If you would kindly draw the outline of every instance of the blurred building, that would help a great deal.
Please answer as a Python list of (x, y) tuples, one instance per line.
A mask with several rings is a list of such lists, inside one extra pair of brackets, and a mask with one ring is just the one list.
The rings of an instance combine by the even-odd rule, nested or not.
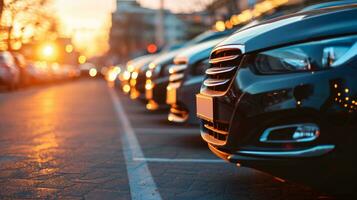
[(185, 21), (187, 27), (186, 32), (186, 38), (184, 39), (190, 39), (208, 29), (210, 29), (210, 28), (212, 24), (212, 19), (209, 13), (205, 11), (200, 11), (202, 12), (198, 12), (186, 14), (177, 14), (179, 17)]
[[(136, 55), (146, 53), (145, 50), (149, 44), (157, 44), (157, 33), (156, 29), (157, 27), (159, 10), (151, 9), (142, 7), (134, 0), (117, 0), (117, 10), (112, 15), (112, 26), (110, 34), (110, 46), (111, 54), (118, 56), (124, 61)], [(203, 31), (206, 27), (197, 26), (195, 30), (192, 25), (196, 26), (199, 20), (203, 20), (201, 14), (186, 14), (188, 15), (174, 14), (167, 10), (162, 10), (163, 18), (162, 16), (163, 24), (163, 40), (165, 45), (173, 45), (184, 41), (193, 35)]]

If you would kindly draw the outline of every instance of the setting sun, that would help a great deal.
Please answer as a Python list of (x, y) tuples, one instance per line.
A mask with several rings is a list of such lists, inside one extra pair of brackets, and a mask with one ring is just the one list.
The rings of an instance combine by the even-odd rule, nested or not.
[(46, 45), (43, 49), (43, 55), (48, 57), (53, 55), (54, 51), (54, 47), (51, 45)]

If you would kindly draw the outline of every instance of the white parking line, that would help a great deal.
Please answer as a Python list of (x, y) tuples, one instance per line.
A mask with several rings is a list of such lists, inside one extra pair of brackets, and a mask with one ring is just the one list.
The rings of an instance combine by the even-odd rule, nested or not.
[(182, 134), (197, 135), (199, 138), (200, 136), (200, 132), (198, 128), (189, 128), (185, 129), (179, 128), (181, 129), (173, 128), (138, 128), (134, 128), (135, 132), (139, 134), (143, 133), (147, 134)]
[(172, 159), (168, 158), (150, 158), (134, 157), (133, 160), (136, 161), (154, 162), (159, 162), (176, 163), (225, 163), (226, 161), (219, 159), (193, 159), (175, 158)]
[(108, 88), (117, 116), (121, 126), (121, 136), (122, 148), (125, 159), (126, 167), (130, 186), (131, 198), (137, 200), (141, 199), (154, 200), (160, 200), (162, 199), (145, 160), (139, 161), (133, 160), (134, 157), (144, 157), (143, 153), (130, 122), (126, 116), (125, 112), (119, 98), (115, 92), (113, 88)]

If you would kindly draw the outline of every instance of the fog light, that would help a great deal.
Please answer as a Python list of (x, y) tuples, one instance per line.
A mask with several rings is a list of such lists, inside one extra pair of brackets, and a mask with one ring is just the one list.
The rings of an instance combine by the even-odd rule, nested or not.
[(125, 71), (123, 75), (124, 80), (129, 80), (131, 75), (129, 71)]
[(126, 84), (126, 85), (123, 86), (123, 90), (125, 93), (129, 93), (131, 88), (130, 87), (130, 86)]
[(320, 133), (320, 131), (319, 127), (315, 124), (309, 123), (305, 123), (307, 124), (295, 124), (291, 125), (279, 126), (269, 128), (264, 131), (260, 138), (260, 142), (271, 143), (294, 143), (309, 142), (315, 140), (319, 137)]
[(152, 80), (147, 80), (145, 85), (145, 89), (148, 90), (154, 89), (153, 88), (154, 86), (152, 82), (150, 81)]

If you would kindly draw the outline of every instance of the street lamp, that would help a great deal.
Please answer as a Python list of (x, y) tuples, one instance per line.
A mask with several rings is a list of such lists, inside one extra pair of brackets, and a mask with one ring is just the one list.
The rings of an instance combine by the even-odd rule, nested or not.
[(84, 64), (85, 63), (87, 59), (86, 56), (82, 55), (78, 57), (78, 63), (80, 64)]
[(68, 53), (72, 53), (74, 49), (73, 45), (69, 44), (68, 43), (65, 47), (65, 51)]
[(45, 57), (52, 57), (54, 53), (54, 48), (53, 46), (48, 44), (49, 45), (45, 45), (43, 48), (42, 52)]

